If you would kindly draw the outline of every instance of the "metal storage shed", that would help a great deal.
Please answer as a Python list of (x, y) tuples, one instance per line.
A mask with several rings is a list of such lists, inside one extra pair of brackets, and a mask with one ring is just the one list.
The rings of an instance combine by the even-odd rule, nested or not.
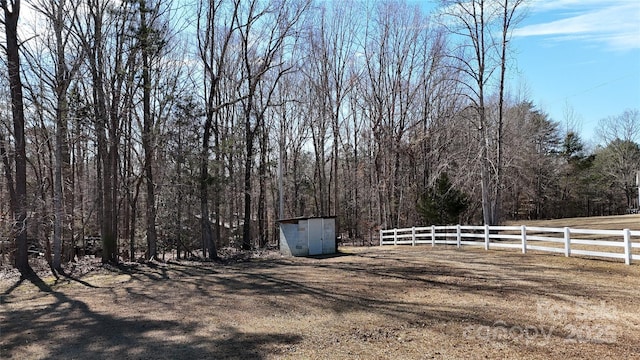
[(283, 255), (302, 256), (332, 254), (336, 253), (336, 219), (334, 215), (333, 217), (313, 217), (286, 219), (279, 220), (280, 236), (280, 250)]

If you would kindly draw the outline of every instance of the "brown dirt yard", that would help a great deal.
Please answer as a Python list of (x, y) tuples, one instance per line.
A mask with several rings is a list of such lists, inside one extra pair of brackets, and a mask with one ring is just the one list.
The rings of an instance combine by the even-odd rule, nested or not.
[(0, 280), (0, 358), (31, 359), (164, 359), (232, 359), (487, 359), (623, 359), (640, 358), (640, 265), (599, 259), (571, 258), (549, 254), (522, 254), (513, 250), (490, 250), (449, 247), (449, 246), (341, 248), (341, 255), (323, 258), (286, 258), (270, 256), (229, 263), (170, 262), (133, 265), (117, 269), (97, 268), (86, 273), (58, 280), (51, 277), (38, 282), (11, 277)]

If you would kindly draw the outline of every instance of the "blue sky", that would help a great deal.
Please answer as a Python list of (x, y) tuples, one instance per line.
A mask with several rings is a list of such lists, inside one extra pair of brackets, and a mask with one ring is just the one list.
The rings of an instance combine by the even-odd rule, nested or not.
[(526, 87), (529, 98), (542, 110), (548, 113), (552, 119), (565, 125), (568, 117), (587, 143), (597, 144), (597, 124), (601, 119), (621, 114), (625, 109), (640, 108), (640, 0), (533, 0), (527, 10), (527, 16), (515, 31), (512, 44), (516, 63), (511, 77), (516, 87)]

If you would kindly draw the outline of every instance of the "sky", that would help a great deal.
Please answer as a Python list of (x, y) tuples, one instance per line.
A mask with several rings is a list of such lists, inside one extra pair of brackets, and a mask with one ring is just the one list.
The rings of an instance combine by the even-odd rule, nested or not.
[(640, 109), (640, 0), (532, 0), (526, 11), (526, 16), (515, 30), (512, 39), (512, 49), (515, 62), (511, 78), (515, 88), (525, 89), (529, 99), (540, 109), (548, 114), (552, 120), (560, 122), (566, 130), (567, 124), (579, 132), (587, 144), (595, 145), (600, 142), (597, 127), (600, 120), (619, 115), (627, 109)]

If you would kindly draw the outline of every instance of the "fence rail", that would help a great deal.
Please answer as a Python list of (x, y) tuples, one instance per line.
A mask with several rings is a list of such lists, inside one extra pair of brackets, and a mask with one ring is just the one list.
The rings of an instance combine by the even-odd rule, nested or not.
[(556, 228), (517, 226), (479, 226), (458, 225), (454, 226), (435, 226), (380, 230), (380, 245), (413, 245), (430, 244), (434, 246), (443, 244), (447, 245), (464, 246), (483, 246), (487, 251), (491, 248), (518, 248), (525, 254), (529, 250), (562, 253), (566, 256), (577, 255), (624, 259), (626, 265), (630, 265), (633, 260), (640, 260), (640, 254), (634, 254), (633, 249), (640, 249), (640, 231), (622, 230), (603, 230), (563, 228)]

